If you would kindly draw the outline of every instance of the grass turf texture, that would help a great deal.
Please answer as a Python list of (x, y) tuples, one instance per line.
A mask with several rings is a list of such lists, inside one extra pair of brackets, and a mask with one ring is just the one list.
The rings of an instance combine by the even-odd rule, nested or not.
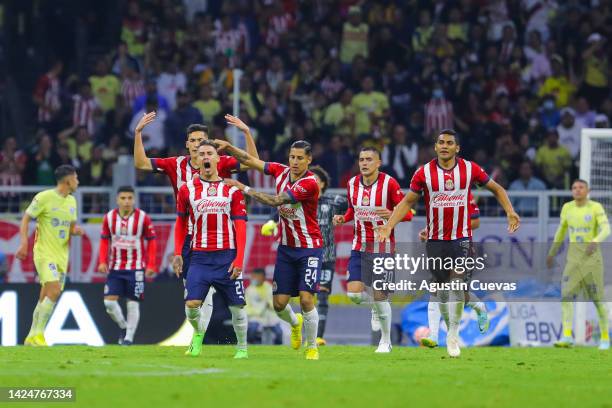
[(566, 350), (530, 348), (483, 348), (463, 349), (461, 359), (448, 359), (445, 349), (402, 348), (396, 347), (390, 355), (374, 354), (374, 347), (342, 346), (322, 346), (320, 361), (305, 361), (302, 351), (296, 352), (287, 347), (250, 346), (248, 360), (233, 360), (234, 346), (205, 346), (200, 357), (183, 356), (183, 347), (134, 346), (130, 347), (108, 346), (100, 348), (80, 346), (56, 346), (47, 348), (0, 347), (0, 387), (76, 387), (76, 403), (22, 403), (18, 406), (123, 407), (182, 407), (192, 406), (217, 408), (266, 406), (305, 407), (329, 406), (346, 407), (410, 406), (439, 407), (611, 407), (612, 354), (591, 348), (577, 348)]

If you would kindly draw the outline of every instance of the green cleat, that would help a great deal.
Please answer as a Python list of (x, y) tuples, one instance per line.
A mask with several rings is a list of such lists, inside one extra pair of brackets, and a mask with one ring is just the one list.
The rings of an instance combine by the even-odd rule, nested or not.
[(186, 354), (192, 356), (196, 357), (200, 355), (202, 350), (202, 344), (204, 336), (204, 334), (203, 333), (199, 334), (195, 332), (192, 338), (192, 342)]
[(425, 337), (420, 340), (420, 344), (425, 347), (430, 348), (434, 348), (438, 347), (438, 345), (437, 341), (434, 340), (427, 337)]
[(238, 349), (235, 354), (234, 357), (234, 359), (248, 359), (248, 354), (247, 349)]
[(481, 312), (476, 311), (478, 319), (478, 324), (480, 333), (483, 334), (487, 332), (489, 328), (489, 322), (488, 315), (486, 310), (482, 310)]
[(559, 348), (569, 348), (573, 347), (574, 343), (572, 338), (570, 337), (564, 337), (559, 341), (554, 343), (554, 347)]

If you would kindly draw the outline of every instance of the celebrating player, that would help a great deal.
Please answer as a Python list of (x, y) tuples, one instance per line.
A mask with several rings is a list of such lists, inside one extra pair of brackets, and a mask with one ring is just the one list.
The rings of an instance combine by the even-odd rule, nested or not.
[(23, 344), (33, 346), (47, 346), (44, 334), (44, 329), (63, 290), (66, 278), (69, 254), (70, 235), (82, 235), (83, 231), (76, 225), (77, 215), (77, 206), (75, 198), (71, 194), (77, 190), (79, 182), (75, 168), (69, 165), (61, 165), (54, 171), (57, 184), (55, 188), (42, 191), (36, 195), (26, 210), (21, 222), (20, 231), (20, 243), (16, 254), (17, 258), (23, 260), (27, 257), (28, 249), (28, 228), (31, 220), (36, 220), (37, 225), (33, 253), (34, 262), (41, 286), (39, 300), (34, 310), (31, 328)]
[[(439, 306), (439, 301), (436, 295), (432, 294), (429, 299), (428, 306), (428, 322), (430, 332), (428, 336), (421, 339), (420, 344), (426, 347), (433, 348), (438, 347), (439, 325), (440, 327), (441, 314)], [(474, 309), (477, 313), (479, 329), (481, 333), (485, 333), (488, 329), (489, 325), (488, 315), (484, 303), (472, 292), (465, 292), (466, 305)], [(470, 223), (472, 231), (480, 227), (480, 211), (473, 196), (470, 193), (469, 202), (469, 213)], [(419, 233), (419, 238), (426, 243), (428, 235), (427, 228), (423, 228)], [(465, 278), (466, 282), (470, 280), (470, 273), (466, 271)]]
[(204, 140), (199, 144), (197, 165), (201, 173), (181, 186), (177, 198), (177, 216), (175, 230), (175, 257), (173, 263), (174, 272), (179, 276), (183, 270), (184, 261), (181, 255), (188, 230), (188, 216), (192, 224), (191, 255), (185, 286), (185, 314), (195, 331), (189, 351), (190, 356), (198, 356), (201, 352), (205, 328), (200, 318), (202, 301), (212, 286), (223, 296), (230, 309), (234, 329), (237, 339), (237, 351), (234, 358), (240, 359), (247, 358), (247, 316), (244, 308), (245, 302), (242, 275), (244, 253), (246, 238), (246, 208), (242, 192), (225, 182), (219, 175), (218, 164), (221, 159), (212, 141)]
[[(118, 189), (116, 201), (118, 208), (109, 211), (104, 217), (99, 251), (100, 255), (98, 271), (108, 275), (104, 291), (104, 302), (107, 313), (119, 327), (121, 332), (118, 344), (131, 345), (134, 341), (134, 337), (140, 317), (140, 307), (139, 302), (144, 298), (144, 277), (151, 277), (155, 274), (156, 252), (156, 234), (150, 217), (142, 210), (134, 207), (134, 189), (130, 186), (123, 186)], [(127, 322), (118, 301), (119, 297), (125, 297), (127, 301)], [(108, 259), (109, 239), (111, 252), (110, 263)], [(148, 241), (145, 264), (145, 240)]]
[[(515, 232), (520, 227), (520, 218), (514, 210), (505, 190), (487, 175), (485, 171), (475, 163), (456, 157), (460, 150), (459, 138), (455, 131), (447, 129), (439, 133), (434, 147), (437, 157), (419, 168), (413, 176), (410, 186), (410, 190), (397, 206), (386, 224), (376, 228), (377, 241), (383, 242), (389, 239), (395, 225), (403, 219), (416, 203), (421, 193), (425, 196), (428, 237), (427, 254), (429, 258), (467, 258), (472, 234), (469, 219), (469, 198), (472, 184), (477, 183), (483, 185), (492, 192), (507, 214), (509, 233)], [(461, 274), (453, 270), (435, 267), (430, 271), (436, 283), (450, 283), (450, 290), (439, 291), (440, 309), (448, 328), (447, 350), (450, 357), (459, 357), (460, 351), (458, 329), (464, 306), (464, 292), (453, 283), (463, 281)], [(439, 262), (433, 262), (438, 267)]]
[[(155, 158), (149, 159), (146, 154), (142, 140), (142, 133), (146, 126), (155, 120), (156, 112), (149, 112), (144, 115), (135, 128), (134, 149), (134, 162), (137, 169), (148, 171), (163, 172), (168, 177), (174, 190), (175, 198), (181, 186), (195, 177), (197, 178), (199, 173), (198, 162), (198, 149), (202, 141), (208, 139), (208, 127), (200, 124), (193, 124), (188, 127), (186, 145), (190, 155), (164, 158)], [(231, 173), (238, 170), (243, 171), (249, 167), (239, 163), (235, 158), (227, 156), (220, 156), (216, 167), (221, 178), (231, 177)], [(248, 153), (258, 158), (256, 146), (248, 126), (238, 118), (231, 115), (224, 115), (229, 124), (235, 126), (245, 134), (245, 139)], [(182, 254), (184, 270), (182, 272), (183, 282), (185, 282), (189, 264), (191, 248), (191, 224), (188, 224), (188, 232), (184, 242), (184, 246)], [(204, 330), (206, 330), (212, 314), (212, 297), (214, 290), (212, 287), (204, 302), (201, 316)]]
[(554, 241), (547, 258), (547, 267), (552, 268), (554, 264), (554, 257), (557, 253), (569, 228), (569, 245), (566, 265), (563, 273), (562, 284), (562, 315), (563, 337), (555, 346), (567, 348), (573, 346), (572, 332), (573, 310), (573, 302), (581, 292), (586, 293), (587, 297), (594, 302), (598, 314), (601, 334), (599, 349), (608, 350), (610, 346), (609, 335), (608, 310), (604, 298), (603, 259), (599, 244), (605, 240), (610, 233), (610, 226), (603, 206), (599, 203), (588, 198), (589, 188), (587, 182), (579, 179), (572, 184), (572, 195), (574, 200), (563, 205), (560, 217), (560, 224), (555, 234)]
[[(376, 353), (390, 353), (392, 348), (390, 335), (391, 331), (391, 308), (388, 298), (388, 291), (376, 289), (375, 281), (379, 280), (383, 283), (392, 283), (395, 271), (387, 271), (379, 278), (374, 279), (373, 272), (373, 263), (377, 257), (388, 257), (394, 250), (394, 235), (391, 231), (389, 242), (383, 243), (375, 242), (374, 228), (384, 224), (385, 220), (390, 216), (394, 207), (401, 201), (404, 196), (397, 181), (392, 177), (379, 170), (382, 163), (380, 152), (372, 147), (365, 147), (360, 150), (358, 159), (360, 174), (350, 179), (347, 185), (348, 208), (345, 214), (334, 216), (334, 224), (339, 225), (354, 220), (354, 236), (348, 270), (347, 294), (353, 303), (360, 304), (363, 300), (363, 292), (366, 286), (373, 289), (373, 321), (380, 323), (381, 337)], [(412, 219), (413, 213), (409, 210), (403, 220), (408, 221)]]
[[(294, 349), (299, 349), (302, 342), (302, 322), (306, 333), (306, 360), (319, 360), (319, 355), (316, 340), (319, 317), (314, 302), (314, 294), (318, 292), (321, 264), (322, 246), (323, 242), (317, 219), (317, 203), (319, 196), (319, 187), (313, 174), (308, 168), (312, 161), (311, 146), (308, 142), (300, 140), (292, 143), (289, 154), (289, 166), (271, 162), (266, 163), (225, 141), (214, 140), (217, 146), (238, 159), (241, 163), (274, 177), (276, 185), (276, 196), (259, 192), (235, 180), (227, 180), (226, 183), (237, 187), (245, 193), (258, 201), (278, 208), (280, 219), (280, 230), (276, 264), (274, 274), (274, 282), (273, 301), (275, 310), (280, 318), (289, 323), (292, 327), (291, 344)], [(295, 314), (289, 304), (290, 298), (299, 295), (302, 314)]]

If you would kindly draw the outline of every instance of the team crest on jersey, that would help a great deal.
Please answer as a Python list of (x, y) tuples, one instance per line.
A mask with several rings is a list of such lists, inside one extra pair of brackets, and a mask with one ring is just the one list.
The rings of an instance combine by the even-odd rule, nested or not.
[(212, 196), (217, 194), (217, 190), (216, 186), (210, 186), (207, 191), (207, 195)]
[(592, 219), (592, 215), (588, 214), (584, 216), (584, 220), (587, 222), (590, 222)]
[(127, 235), (128, 231), (127, 233), (127, 225), (122, 223), (120, 230), (120, 235)]
[(453, 190), (455, 186), (454, 185), (454, 181), (452, 179), (448, 179), (446, 180), (445, 181), (445, 189), (448, 190)]
[(368, 196), (364, 196), (362, 199), (362, 203), (363, 205), (368, 206), (370, 203), (370, 197)]

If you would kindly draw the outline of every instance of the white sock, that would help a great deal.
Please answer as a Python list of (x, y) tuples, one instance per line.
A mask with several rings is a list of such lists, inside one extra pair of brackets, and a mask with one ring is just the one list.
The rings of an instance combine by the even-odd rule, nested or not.
[(428, 303), (428, 308), (427, 312), (428, 316), (428, 324), (430, 332), (429, 338), (437, 342), (439, 337), (439, 330), (441, 317), (440, 304), (438, 297), (431, 296)]
[(237, 349), (247, 349), (247, 331), (248, 327), (247, 314), (243, 307), (235, 306), (231, 306), (229, 307), (232, 317), (232, 322), (234, 330), (236, 335), (237, 341)]
[(469, 301), (465, 304), (475, 310), (476, 312), (480, 313), (487, 310), (484, 304), (474, 293), (470, 291), (469, 294)]
[(279, 317), (280, 318), (286, 322), (287, 322), (292, 326), (298, 325), (298, 321), (296, 316), (294, 312), (289, 304), (287, 304), (285, 308), (281, 311), (280, 312), (276, 312)]
[(37, 302), (37, 304), (33, 312), (33, 315), (31, 327), (29, 332), (27, 336), (28, 337), (34, 336), (36, 333), (36, 327), (39, 316), (40, 306), (40, 302)]
[(439, 292), (438, 293), (438, 298), (440, 302), (439, 304), (439, 308), (440, 312), (448, 330), (450, 324), (449, 319), (449, 312), (448, 295), (448, 291), (441, 291)]
[(35, 330), (35, 334), (43, 334), (47, 323), (50, 318), (56, 303), (52, 301), (46, 296), (39, 305), (39, 313), (37, 321)]
[(448, 334), (454, 336), (458, 336), (458, 331), (463, 311), (464, 305), (464, 292), (460, 290), (458, 291), (451, 291), (449, 295), (449, 319)]
[(306, 344), (306, 348), (316, 348), (316, 338), (318, 327), (319, 320), (319, 316), (316, 306), (311, 311), (307, 312), (303, 312), (304, 321), (304, 325)]
[(215, 292), (214, 288), (211, 287), (201, 307), (200, 320), (199, 324), (203, 333), (207, 330), (209, 324), (212, 316), (213, 310), (213, 296)]
[(139, 302), (131, 300), (127, 300), (127, 317), (126, 334), (125, 339), (132, 342), (139, 322), (140, 315), (140, 311)]
[(187, 306), (185, 306), (185, 314), (187, 319), (194, 329), (194, 333), (195, 332), (199, 334), (202, 334), (200, 322), (200, 307), (191, 308)]
[(120, 305), (117, 300), (106, 300), (105, 298), (104, 303), (107, 312), (113, 321), (118, 325), (120, 329), (126, 329), (126, 322)]
[(390, 334), (391, 332), (391, 324), (392, 314), (391, 307), (389, 301), (374, 301), (374, 309), (375, 309), (379, 319), (381, 328), (381, 343), (391, 344)]

